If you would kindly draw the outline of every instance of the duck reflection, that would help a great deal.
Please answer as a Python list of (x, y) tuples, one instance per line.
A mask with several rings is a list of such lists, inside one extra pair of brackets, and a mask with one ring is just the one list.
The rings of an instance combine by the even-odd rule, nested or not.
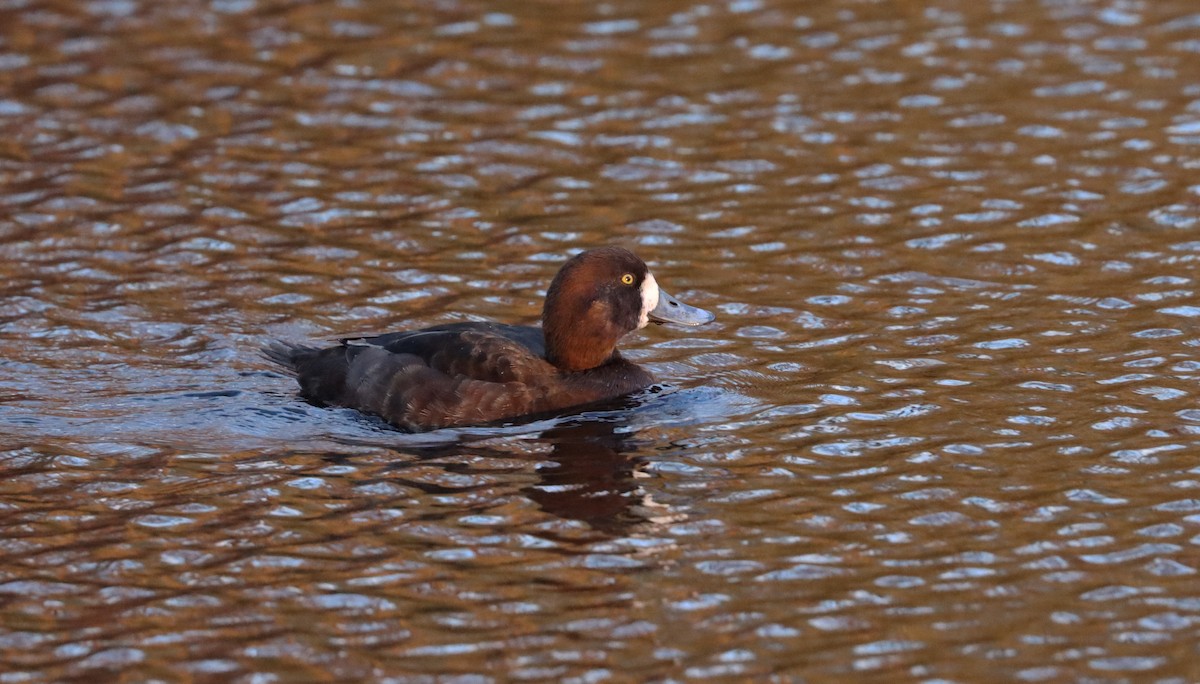
[(402, 448), (405, 458), (389, 467), (403, 484), (433, 494), (460, 493), (492, 485), (450, 486), (405, 478), (402, 473), (412, 467), (434, 465), (448, 473), (465, 475), (498, 474), (477, 462), (489, 459), (536, 459), (536, 482), (518, 490), (545, 512), (563, 519), (581, 521), (596, 531), (613, 536), (628, 536), (637, 526), (664, 521), (667, 508), (653, 501), (638, 484), (640, 459), (632, 455), (636, 434), (611, 414), (592, 414), (565, 419), (534, 437), (519, 440), (522, 450), (517, 454), (505, 447), (476, 442), (456, 443)]
[(539, 482), (520, 490), (544, 511), (561, 518), (581, 521), (598, 530), (617, 535), (629, 533), (631, 526), (648, 521), (642, 510), (648, 501), (635, 482), (637, 459), (630, 458), (632, 433), (618, 433), (615, 422), (594, 420), (562, 425), (543, 432), (538, 441), (551, 446), (550, 454), (543, 458), (551, 463), (537, 467)]

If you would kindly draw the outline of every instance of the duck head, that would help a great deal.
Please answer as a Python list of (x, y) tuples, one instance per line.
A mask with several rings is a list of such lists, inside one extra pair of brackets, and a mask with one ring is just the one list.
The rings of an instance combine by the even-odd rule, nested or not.
[(662, 290), (644, 262), (630, 251), (619, 247), (604, 247), (583, 252), (568, 260), (556, 275), (548, 288), (542, 317), (547, 359), (562, 370), (581, 371), (602, 365), (614, 355), (618, 340), (630, 331), (644, 327), (650, 322), (695, 326), (711, 322), (715, 317), (710, 312), (684, 304)]

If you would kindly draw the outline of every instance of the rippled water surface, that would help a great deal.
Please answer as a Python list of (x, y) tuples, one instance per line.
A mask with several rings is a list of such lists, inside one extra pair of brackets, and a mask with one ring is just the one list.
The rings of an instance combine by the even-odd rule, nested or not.
[[(0, 681), (355, 681), (672, 680), (1193, 682), (1200, 680), (1200, 300), (1200, 7), (1190, 0), (526, 2), (0, 1)], [(645, 329), (623, 345), (663, 383), (619, 408), (507, 428), (405, 435), (349, 410), (310, 407), (256, 349), (267, 339), (308, 340), (461, 320), (534, 321), (556, 266), (579, 249), (612, 242), (634, 247), (670, 292), (719, 314), (705, 329)]]

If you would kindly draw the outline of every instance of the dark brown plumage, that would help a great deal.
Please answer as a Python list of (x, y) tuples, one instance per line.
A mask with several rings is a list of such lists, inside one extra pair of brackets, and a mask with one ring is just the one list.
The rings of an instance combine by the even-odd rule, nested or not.
[(652, 384), (651, 373), (621, 357), (615, 346), (621, 337), (651, 320), (696, 325), (713, 320), (710, 313), (684, 305), (660, 290), (643, 261), (624, 248), (610, 247), (583, 252), (566, 262), (547, 290), (541, 328), (490, 323), (459, 323), (369, 337), (343, 340), (340, 346), (323, 349), (277, 342), (264, 347), (264, 356), (294, 371), (304, 397), (316, 404), (346, 406), (380, 416), (397, 427), (413, 431), (481, 424), (539, 414), (618, 397)]

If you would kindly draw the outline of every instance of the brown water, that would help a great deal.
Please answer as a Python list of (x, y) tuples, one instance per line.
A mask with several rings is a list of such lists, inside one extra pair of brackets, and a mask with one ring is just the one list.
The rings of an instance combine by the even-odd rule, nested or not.
[[(66, 681), (451, 681), (792, 679), (806, 681), (1200, 681), (1200, 349), (1200, 7), (1190, 0), (489, 3), (478, 2), (0, 1), (0, 683)], [(267, 339), (303, 340), (469, 319), (533, 321), (557, 264), (579, 249), (609, 242), (634, 246), (669, 291), (720, 316), (712, 327), (635, 333), (624, 346), (664, 382), (629, 408), (505, 429), (402, 435), (348, 410), (309, 407), (256, 350)]]

